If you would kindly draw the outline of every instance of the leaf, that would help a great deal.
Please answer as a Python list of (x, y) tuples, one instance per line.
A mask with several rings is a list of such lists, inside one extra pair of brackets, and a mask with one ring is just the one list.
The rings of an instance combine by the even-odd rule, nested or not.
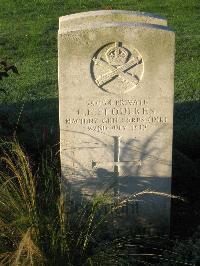
[(4, 66), (5, 68), (7, 65), (7, 64), (5, 60), (1, 60), (3, 61), (0, 61), (0, 64)]
[(0, 79), (1, 81), (3, 77), (8, 77), (9, 76), (7, 72), (1, 72), (0, 70)]
[(19, 74), (19, 73), (16, 67), (14, 65), (12, 68), (13, 73)]
[(6, 72), (10, 70), (12, 70), (13, 73), (19, 74), (18, 70), (17, 69), (14, 65), (7, 65), (5, 68), (5, 70)]
[(8, 94), (7, 93), (4, 89), (0, 89), (0, 92), (3, 92), (4, 94)]

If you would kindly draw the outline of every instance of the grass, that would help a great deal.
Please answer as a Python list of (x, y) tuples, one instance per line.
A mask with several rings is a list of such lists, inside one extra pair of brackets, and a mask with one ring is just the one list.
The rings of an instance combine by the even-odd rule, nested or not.
[(134, 1), (124, 1), (116, 0), (110, 1), (70, 0), (66, 1), (62, 0), (31, 1), (19, 0), (6, 0), (0, 2), (1, 16), (1, 48), (0, 52), (1, 56), (8, 56), (17, 66), (21, 74), (19, 78), (14, 78), (4, 85), (12, 88), (7, 99), (10, 102), (26, 101), (53, 98), (57, 97), (57, 41), (58, 19), (61, 16), (72, 13), (84, 11), (104, 9), (110, 6), (114, 9), (119, 9), (136, 10), (154, 13), (164, 16), (168, 19), (169, 26), (173, 28), (176, 33), (176, 59), (175, 96), (176, 102), (191, 101), (198, 101), (200, 98), (198, 72), (199, 74), (199, 46), (200, 34), (198, 24), (200, 16), (200, 5), (198, 0), (184, 1), (179, 0), (163, 1), (152, 0)]
[[(62, 0), (5, 0), (0, 2), (0, 58), (7, 57), (10, 64), (16, 65), (20, 75), (12, 74), (9, 78), (1, 80), (1, 86), (7, 93), (0, 92), (0, 112), (16, 123), (21, 112), (19, 123), (21, 130), (18, 135), (20, 142), (26, 145), (31, 157), (27, 156), (19, 146), (6, 143), (0, 145), (5, 151), (3, 156), (8, 172), (2, 171), (1, 176), (0, 223), (0, 261), (4, 260), (4, 265), (19, 264), (25, 260), (27, 265), (41, 265), (46, 263), (47, 257), (53, 265), (63, 265), (60, 263), (78, 264), (76, 257), (81, 257), (81, 263), (92, 265), (93, 260), (101, 261), (101, 265), (109, 265), (105, 258), (109, 258), (110, 265), (132, 265), (137, 262), (137, 258), (128, 258), (126, 251), (128, 250), (127, 241), (119, 240), (109, 242), (110, 235), (102, 236), (100, 232), (96, 232), (92, 241), (90, 236), (92, 225), (88, 231), (91, 219), (95, 219), (92, 212), (82, 220), (83, 224), (78, 225), (83, 231), (77, 230), (73, 223), (74, 217), (70, 206), (68, 214), (72, 216), (68, 220), (63, 214), (64, 207), (60, 193), (58, 174), (59, 166), (47, 145), (56, 142), (59, 134), (58, 123), (57, 51), (57, 40), (58, 20), (60, 16), (83, 11), (106, 9), (112, 8), (117, 9), (136, 10), (153, 13), (166, 17), (170, 26), (176, 33), (175, 91), (173, 181), (177, 192), (189, 199), (189, 203), (185, 209), (174, 210), (178, 218), (176, 231), (186, 235), (186, 228), (193, 232), (199, 223), (199, 205), (200, 199), (198, 191), (199, 184), (200, 140), (200, 125), (199, 121), (200, 113), (200, 82), (199, 78), (200, 68), (200, 55), (199, 51), (200, 39), (199, 25), (200, 13), (200, 4), (198, 0), (171, 0), (167, 1), (149, 0)], [(194, 261), (198, 266), (199, 260), (197, 249), (199, 245), (199, 236), (194, 244), (189, 240), (186, 245), (176, 244), (173, 252), (180, 254), (179, 258), (187, 263), (191, 261), (191, 256), (195, 257)], [(93, 207), (99, 209), (104, 201), (98, 200)], [(170, 257), (175, 261), (176, 253)], [(162, 265), (173, 265), (169, 261)], [(126, 248), (119, 249), (119, 241), (121, 246)], [(133, 253), (137, 250), (133, 247)]]
[[(27, 148), (33, 150), (41, 144), (51, 140), (51, 143), (56, 143), (59, 139), (58, 106), (57, 61), (57, 41), (58, 19), (61, 16), (77, 12), (109, 8), (118, 9), (136, 10), (153, 13), (167, 17), (169, 26), (176, 32), (175, 90), (174, 135), (174, 154), (173, 158), (174, 174), (178, 178), (180, 183), (185, 182), (193, 183), (193, 177), (189, 181), (179, 165), (179, 162), (184, 161), (185, 155), (191, 163), (187, 164), (187, 172), (190, 171), (190, 176), (197, 172), (200, 158), (200, 125), (199, 121), (200, 113), (200, 81), (199, 77), (200, 67), (200, 55), (199, 51), (200, 39), (200, 30), (198, 25), (200, 17), (200, 4), (198, 0), (172, 0), (168, 1), (148, 0), (114, 0), (110, 1), (106, 0), (56, 0), (6, 0), (0, 1), (1, 19), (0, 57), (9, 57), (9, 63), (17, 66), (20, 75), (11, 74), (10, 78), (1, 80), (1, 87), (7, 91), (6, 95), (0, 91), (0, 113), (5, 115), (16, 124), (17, 120), (22, 109), (22, 114), (19, 121), (19, 126), (21, 126), (21, 130), (18, 136), (21, 141), (26, 144)], [(197, 165), (194, 170), (190, 165)], [(194, 183), (199, 185), (199, 181)]]
[[(176, 51), (175, 74), (175, 105), (174, 142), (175, 148), (184, 153), (187, 148), (189, 149), (187, 156), (192, 153), (191, 157), (199, 158), (200, 143), (198, 142), (200, 129), (199, 121), (200, 109), (199, 105), (200, 95), (200, 81), (199, 77), (200, 67), (200, 55), (199, 51), (200, 35), (198, 23), (200, 18), (200, 4), (198, 0), (185, 1), (179, 0), (162, 1), (154, 0), (105, 0), (101, 1), (97, 0), (93, 1), (87, 0), (17, 0), (5, 0), (0, 2), (1, 18), (1, 23), (0, 56), (10, 58), (10, 63), (14, 63), (18, 68), (20, 75), (18, 76), (13, 75), (8, 79), (4, 79), (1, 85), (8, 93), (5, 95), (0, 92), (1, 112), (8, 111), (16, 122), (18, 113), (12, 110), (19, 110), (24, 102), (24, 111), (21, 119), (26, 128), (30, 128), (30, 124), (27, 120), (31, 120), (34, 125), (36, 134), (41, 136), (45, 126), (50, 132), (54, 131), (53, 136), (57, 135), (58, 127), (58, 96), (57, 73), (57, 41), (58, 19), (61, 16), (72, 13), (93, 10), (105, 9), (109, 8), (118, 9), (136, 10), (153, 13), (164, 16), (168, 19), (169, 26), (176, 32)], [(195, 146), (191, 142), (191, 135), (195, 142)], [(31, 138), (31, 132), (25, 135)]]
[[(22, 264), (23, 261), (32, 265), (35, 260), (39, 262), (42, 258), (40, 250), (34, 242), (38, 232), (38, 219), (36, 207), (36, 200), (35, 179), (30, 169), (29, 163), (21, 148), (17, 144), (5, 142), (1, 142), (1, 170), (0, 191), (1, 195), (0, 204), (0, 232), (1, 254), (0, 258), (3, 265), (17, 265)], [(3, 253), (2, 248), (6, 250)]]
[[(33, 159), (26, 154), (17, 142), (0, 141), (0, 146), (0, 256), (0, 262), (1, 266), (12, 265), (102, 265), (124, 265), (128, 265), (136, 261), (140, 261), (140, 258), (135, 258), (133, 254), (130, 259), (126, 249), (130, 246), (134, 255), (138, 245), (127, 243), (126, 239), (119, 238), (114, 224), (118, 224), (118, 217), (115, 212), (120, 209), (129, 201), (133, 201), (146, 194), (152, 194), (160, 196), (171, 197), (167, 194), (149, 191), (144, 191), (136, 194), (128, 198), (120, 200), (117, 204), (113, 204), (111, 198), (107, 192), (100, 195), (95, 195), (91, 203), (89, 203), (84, 200), (77, 202), (70, 196), (70, 190), (64, 195), (60, 193), (60, 184), (56, 165), (57, 157), (53, 155), (53, 151), (50, 147), (42, 152), (36, 164), (35, 165)], [(129, 241), (133, 241), (134, 237), (129, 234)], [(103, 209), (107, 205), (107, 211)], [(65, 196), (65, 203), (62, 197)]]

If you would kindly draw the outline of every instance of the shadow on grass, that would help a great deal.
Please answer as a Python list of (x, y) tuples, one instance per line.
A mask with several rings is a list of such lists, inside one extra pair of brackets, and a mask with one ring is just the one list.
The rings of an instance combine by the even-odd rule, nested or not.
[(186, 237), (195, 231), (197, 226), (199, 225), (200, 217), (200, 196), (199, 192), (200, 182), (199, 176), (200, 170), (200, 102), (196, 101), (197, 102), (186, 102), (175, 104), (174, 117), (174, 132), (173, 155), (173, 166), (172, 193), (176, 195), (180, 195), (187, 201), (182, 203), (179, 201), (173, 201), (171, 214), (172, 218), (171, 226), (171, 231), (172, 235), (179, 234)]
[[(200, 217), (200, 196), (199, 192), (200, 182), (198, 175), (200, 171), (200, 102), (186, 102), (175, 104), (174, 121), (173, 161), (173, 169), (172, 192), (173, 194), (183, 196), (187, 201), (183, 203), (172, 200), (172, 223), (171, 230), (172, 234), (180, 234), (185, 235), (187, 230), (188, 233), (192, 232), (199, 223)], [(17, 136), (21, 144), (25, 147), (27, 151), (33, 154), (38, 152), (38, 149), (48, 144), (52, 145), (59, 142), (59, 127), (58, 104), (58, 99), (49, 99), (45, 100), (40, 100), (29, 102), (6, 105), (0, 105), (0, 112), (7, 117), (10, 123), (16, 124), (19, 118), (19, 123)], [(4, 132), (2, 127), (0, 132)], [(3, 133), (1, 135), (3, 138)]]
[(1, 138), (5, 134), (12, 136), (16, 129), (17, 128), (16, 134), (18, 139), (23, 146), (29, 151), (33, 153), (39, 148), (48, 144), (55, 144), (59, 142), (59, 126), (58, 103), (58, 99), (49, 99), (45, 100), (40, 100), (29, 102), (22, 103), (17, 103), (9, 105), (0, 105), (0, 114), (8, 119), (8, 124), (12, 126), (5, 129), (1, 127)]

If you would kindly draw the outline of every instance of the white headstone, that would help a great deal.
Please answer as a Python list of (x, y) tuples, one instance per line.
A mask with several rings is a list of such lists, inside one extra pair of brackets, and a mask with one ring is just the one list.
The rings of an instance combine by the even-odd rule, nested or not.
[[(81, 193), (87, 197), (113, 186), (113, 194), (118, 197), (129, 196), (134, 193), (149, 189), (160, 192), (171, 193), (171, 185), (172, 142), (173, 120), (174, 68), (174, 34), (167, 26), (167, 21), (149, 14), (123, 11), (98, 11), (60, 17), (60, 28), (58, 37), (59, 49), (59, 99), (61, 164), (63, 178), (72, 185), (72, 189)], [(137, 211), (134, 215), (149, 228), (161, 228), (166, 231), (170, 222), (170, 199), (152, 195), (139, 198), (136, 207)]]
[(99, 23), (120, 22), (128, 22), (128, 23), (132, 22), (137, 22), (151, 24), (156, 24), (160, 25), (167, 26), (167, 20), (159, 16), (154, 15), (149, 13), (130, 11), (120, 10), (99, 10), (101, 11), (97, 11), (83, 12), (60, 17), (59, 22), (59, 31), (68, 29), (72, 28), (75, 26), (84, 24), (84, 26), (89, 25), (89, 24), (98, 22)]

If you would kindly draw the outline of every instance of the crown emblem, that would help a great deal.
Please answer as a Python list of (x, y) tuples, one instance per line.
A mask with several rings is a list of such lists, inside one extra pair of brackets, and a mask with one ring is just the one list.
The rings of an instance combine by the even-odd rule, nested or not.
[(109, 64), (115, 66), (119, 66), (124, 64), (128, 61), (128, 57), (129, 55), (127, 50), (120, 46), (119, 42), (116, 42), (114, 47), (109, 48), (106, 52), (106, 54), (105, 52), (106, 58)]
[(105, 45), (96, 52), (93, 57), (91, 61), (91, 76), (96, 85), (105, 92), (116, 94), (123, 94), (128, 92), (135, 88), (139, 83), (142, 78), (144, 69), (144, 65), (141, 54), (134, 48), (132, 46), (130, 50), (121, 43), (123, 42), (113, 42)]

